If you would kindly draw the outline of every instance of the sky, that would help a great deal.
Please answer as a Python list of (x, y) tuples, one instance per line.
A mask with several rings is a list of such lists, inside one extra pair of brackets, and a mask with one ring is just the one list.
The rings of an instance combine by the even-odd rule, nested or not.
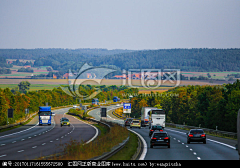
[(0, 49), (10, 49), (23, 48), (27, 49), (42, 48), (66, 48), (70, 49), (85, 48), (127, 49), (137, 50), (148, 49), (194, 48), (240, 48), (240, 0), (0, 0)]

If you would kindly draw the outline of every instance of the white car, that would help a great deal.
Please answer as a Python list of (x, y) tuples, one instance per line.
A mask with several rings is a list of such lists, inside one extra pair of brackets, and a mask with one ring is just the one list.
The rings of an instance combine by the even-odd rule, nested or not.
[(73, 105), (73, 108), (77, 108), (77, 105)]

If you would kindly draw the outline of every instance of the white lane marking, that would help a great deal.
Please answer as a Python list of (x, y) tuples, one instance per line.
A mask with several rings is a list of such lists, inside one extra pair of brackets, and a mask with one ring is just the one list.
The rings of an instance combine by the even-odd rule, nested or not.
[(141, 141), (142, 139), (143, 145), (143, 151), (139, 159), (140, 160), (144, 160), (145, 157), (147, 153), (147, 144), (143, 137), (141, 135), (134, 131), (130, 129), (127, 129), (130, 131), (134, 133), (139, 137), (140, 137)]
[(199, 160), (201, 160), (201, 158), (199, 157), (196, 158)]
[(6, 144), (1, 144), (1, 146), (4, 146)]
[(16, 143), (16, 141), (11, 142), (14, 143)]
[(49, 141), (52, 143), (54, 141)]
[(183, 143), (182, 143), (183, 145), (185, 144)]
[(47, 144), (45, 143), (41, 144), (43, 145)]
[(60, 140), (58, 139), (57, 139), (55, 140)]
[(33, 146), (35, 147), (31, 147), (33, 148), (37, 148), (37, 146)]
[(191, 147), (190, 150), (191, 151), (192, 151)]
[(27, 131), (37, 126), (39, 123), (36, 124), (36, 125), (25, 130), (20, 131), (15, 133), (9, 134), (2, 136), (0, 136), (0, 138), (1, 138), (13, 135), (23, 132)]
[(27, 137), (30, 139), (32, 137)]
[(185, 146), (188, 147), (188, 145)]
[(21, 150), (17, 152), (19, 152), (19, 153), (24, 151), (25, 150)]
[(0, 156), (0, 157), (4, 157), (8, 155), (5, 154), (3, 155)]
[(207, 140), (220, 144), (226, 146), (235, 150), (237, 148), (230, 145), (220, 142), (210, 139), (207, 138)]
[(180, 142), (180, 140), (177, 141)]
[(24, 139), (20, 140), (22, 141), (26, 140)]
[(193, 152), (194, 155), (196, 155), (196, 152)]
[[(228, 147), (235, 150), (237, 148), (230, 145), (217, 141), (207, 138), (208, 141), (214, 142)], [(172, 131), (175, 132), (177, 132), (183, 134), (187, 135), (186, 134), (186, 133), (174, 130), (166, 128), (164, 129)]]

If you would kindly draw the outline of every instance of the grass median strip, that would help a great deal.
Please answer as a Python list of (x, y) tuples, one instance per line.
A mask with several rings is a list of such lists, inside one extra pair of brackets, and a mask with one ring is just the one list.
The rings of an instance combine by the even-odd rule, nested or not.
[(138, 140), (137, 135), (131, 132), (130, 133), (130, 138), (127, 144), (117, 153), (108, 159), (109, 160), (131, 160), (131, 159), (137, 150), (138, 146)]

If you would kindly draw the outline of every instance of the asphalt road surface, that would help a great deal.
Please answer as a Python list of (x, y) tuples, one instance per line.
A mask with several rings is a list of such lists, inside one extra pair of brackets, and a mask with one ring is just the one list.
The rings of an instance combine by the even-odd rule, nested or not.
[[(87, 141), (91, 139), (95, 136), (97, 132), (94, 127), (83, 122), (77, 119), (72, 116), (65, 114), (69, 108), (63, 108), (65, 109), (53, 110), (55, 113), (54, 119), (52, 122), (51, 126), (46, 125), (40, 126), (38, 124), (38, 116), (33, 119), (30, 123), (22, 127), (0, 133), (0, 160), (27, 160), (34, 159), (38, 158), (42, 156), (46, 156), (57, 153), (63, 151), (61, 145), (69, 142), (72, 140), (82, 141)], [(67, 117), (70, 121), (71, 125), (70, 127), (66, 126), (60, 127), (60, 118)]]
[[(236, 140), (232, 140), (224, 138), (215, 137), (213, 136), (207, 135), (207, 141), (205, 145), (201, 142), (192, 142), (189, 144), (187, 144), (187, 139), (186, 130), (183, 130), (172, 128), (165, 127), (165, 131), (169, 133), (171, 146), (169, 149), (167, 146), (155, 146), (151, 149), (150, 146), (149, 127), (142, 127), (141, 129), (137, 128), (133, 128), (131, 129), (139, 134), (143, 137), (147, 144), (147, 152), (145, 156), (144, 160), (240, 160), (237, 152), (235, 149)], [(109, 120), (123, 124), (123, 120), (117, 118), (110, 113), (108, 113), (108, 120)], [(116, 108), (116, 106), (108, 106), (108, 110)], [(97, 111), (92, 111), (90, 115), (97, 115)]]

